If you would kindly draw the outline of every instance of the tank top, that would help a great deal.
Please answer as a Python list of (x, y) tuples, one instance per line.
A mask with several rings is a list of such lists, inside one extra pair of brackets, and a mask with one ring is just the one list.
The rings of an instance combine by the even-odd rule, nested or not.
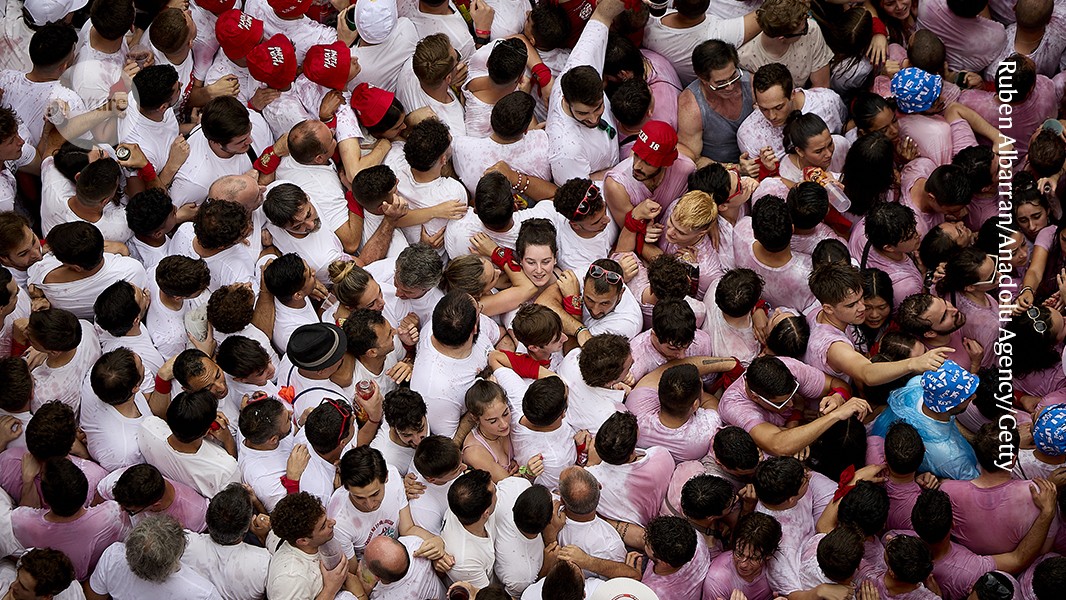
[(741, 79), (738, 83), (742, 91), (742, 109), (738, 118), (734, 120), (727, 119), (712, 108), (706, 98), (701, 87), (701, 81), (697, 79), (690, 83), (686, 89), (693, 93), (700, 111), (703, 130), (703, 144), (701, 155), (718, 162), (734, 163), (739, 161), (740, 151), (737, 140), (737, 133), (741, 124), (753, 111), (754, 107), (750, 73), (741, 70)]

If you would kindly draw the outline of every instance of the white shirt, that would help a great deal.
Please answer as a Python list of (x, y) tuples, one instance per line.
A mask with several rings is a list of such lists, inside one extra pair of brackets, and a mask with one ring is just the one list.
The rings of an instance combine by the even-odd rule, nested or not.
[(123, 280), (142, 288), (147, 286), (147, 279), (143, 266), (135, 259), (129, 257), (104, 253), (103, 258), (104, 265), (97, 273), (86, 278), (70, 282), (56, 283), (45, 283), (47, 275), (63, 265), (53, 254), (46, 254), (42, 260), (28, 268), (28, 282), (35, 285), (45, 293), (53, 308), (61, 308), (72, 312), (80, 319), (94, 319), (93, 305), (101, 292), (115, 282)]
[(315, 208), (321, 220), (321, 225), (319, 229), (299, 239), (286, 230), (267, 221), (266, 227), (273, 239), (274, 246), (282, 253), (298, 253), (316, 273), (316, 277), (323, 282), (328, 281), (328, 265), (336, 260), (345, 260), (347, 256), (341, 243), (335, 232), (347, 219), (347, 211), (343, 216), (343, 221), (338, 222), (335, 215), (321, 212), (319, 202), (313, 198), (309, 201)]
[(295, 184), (312, 199), (324, 227), (329, 226), (330, 231), (334, 231), (346, 223), (349, 216), (344, 188), (341, 183), (337, 169), (333, 164), (319, 165), (309, 165), (298, 163), (290, 156), (283, 157), (276, 172), (277, 181), (285, 181)]
[(264, 505), (268, 511), (273, 511), (274, 507), (280, 499), (288, 494), (281, 482), (281, 478), (286, 472), (288, 458), (293, 445), (289, 436), (287, 445), (281, 445), (277, 448), (269, 451), (250, 448), (242, 443), (238, 448), (238, 463), (242, 480), (251, 485), (257, 496)]
[[(754, 110), (740, 126), (737, 133), (738, 144), (742, 153), (746, 152), (751, 156), (757, 156), (763, 147), (770, 146), (774, 151), (779, 161), (785, 156), (783, 141), (783, 127), (774, 127), (759, 110)], [(803, 89), (796, 89), (804, 95), (804, 104), (800, 110), (804, 114), (812, 113), (821, 117), (825, 122), (830, 132), (835, 134), (840, 133), (846, 120), (847, 109), (837, 93), (827, 88)]]
[(435, 572), (430, 561), (424, 558), (413, 556), (420, 547), (424, 540), (416, 536), (402, 536), (398, 541), (403, 545), (407, 552), (409, 564), (407, 571), (403, 578), (398, 581), (388, 584), (379, 581), (370, 594), (370, 598), (377, 600), (422, 600), (443, 598), (445, 594), (445, 587)]
[(446, 513), (444, 526), (441, 534), (447, 549), (455, 558), (455, 565), (447, 574), (449, 582), (466, 581), (479, 589), (490, 585), (495, 561), (494, 536), (493, 531), (487, 527), (487, 537), (476, 536), (465, 529), (456, 516), (450, 510)]
[(92, 325), (85, 321), (79, 321), (82, 333), (81, 340), (72, 359), (66, 364), (59, 367), (50, 367), (46, 360), (31, 372), (34, 381), (33, 398), (30, 405), (33, 413), (46, 403), (54, 400), (58, 400), (71, 407), (77, 415), (81, 402), (81, 385), (84, 378), (101, 355), (100, 344)]
[(183, 563), (199, 573), (215, 585), (225, 600), (256, 600), (265, 597), (268, 566), (270, 561), (270, 554), (266, 549), (243, 543), (227, 546), (219, 545), (206, 533), (197, 534), (189, 532), (187, 536), (187, 545), (182, 558)]
[[(252, 169), (252, 160), (246, 152), (227, 158), (221, 158), (214, 153), (201, 128), (197, 127), (188, 138), (189, 148), (189, 157), (176, 174), (170, 190), (171, 198), (176, 206), (188, 203), (201, 204), (207, 197), (208, 190), (211, 184), (223, 176), (243, 174)], [(257, 153), (271, 144), (271, 140), (266, 139), (266, 133), (252, 127), (252, 149)]]
[(155, 600), (191, 600), (195, 599), (222, 600), (220, 593), (206, 578), (184, 564), (162, 583), (156, 583), (141, 579), (132, 573), (126, 559), (126, 548), (124, 542), (117, 542), (104, 551), (89, 581), (90, 586), (95, 593), (102, 595), (108, 595), (115, 600), (137, 600), (147, 598)]
[(387, 464), (395, 469), (402, 475), (406, 476), (413, 468), (414, 448), (395, 443), (390, 436), (390, 429), (387, 423), (383, 422), (379, 425), (377, 433), (369, 446), (381, 452)]
[(166, 360), (158, 350), (146, 326), (141, 324), (141, 330), (139, 334), (116, 337), (96, 326), (97, 333), (102, 352), (106, 353), (118, 348), (128, 348), (140, 357), (144, 368), (144, 376), (140, 390), (147, 393), (154, 389), (154, 377)]
[(272, 340), (276, 348), (286, 348), (291, 334), (301, 326), (320, 322), (311, 302), (305, 298), (303, 308), (291, 308), (274, 298), (275, 316)]
[(618, 226), (611, 220), (605, 229), (592, 238), (584, 238), (578, 235), (570, 225), (570, 220), (556, 210), (553, 202), (542, 201), (531, 209), (529, 218), (545, 218), (551, 220), (556, 229), (558, 249), (558, 265), (560, 269), (573, 271), (579, 278), (583, 278), (592, 262), (599, 259), (608, 257), (619, 232)]
[[(440, 102), (425, 92), (413, 70), (412, 64), (410, 60), (401, 68), (397, 85), (396, 96), (407, 111), (410, 112), (428, 106), (439, 119), (446, 125), (453, 136), (466, 135), (466, 128), (464, 107), (454, 92), (449, 89), (447, 93), (449, 98), (447, 103)], [(438, 19), (442, 17), (433, 16)]]
[(203, 257), (195, 249), (193, 243), (195, 234), (192, 223), (185, 223), (178, 227), (171, 240), (170, 250), (173, 255), (187, 256), (194, 259), (202, 259), (207, 263), (211, 275), (208, 292), (213, 292), (222, 287), (237, 283), (251, 283), (254, 292), (258, 293), (260, 279), (254, 267), (255, 262), (246, 243), (240, 242), (211, 256)]
[(558, 375), (567, 383), (569, 388), (567, 420), (576, 430), (586, 429), (594, 435), (603, 422), (616, 412), (628, 412), (624, 405), (625, 393), (620, 390), (615, 390), (599, 387), (592, 387), (586, 384), (579, 368), (580, 349), (576, 349), (567, 355), (560, 366)]
[[(68, 196), (48, 201), (42, 208), (42, 229), (47, 237), (55, 226), (64, 223), (79, 221), (89, 222), (96, 226), (105, 240), (124, 243), (133, 235), (126, 222), (125, 207), (108, 202), (103, 206), (101, 218), (97, 221), (88, 221), (75, 213), (70, 204), (74, 199)], [(50, 162), (48, 168), (56, 169)]]
[(92, 458), (108, 471), (114, 471), (121, 468), (145, 462), (140, 450), (138, 441), (141, 424), (144, 419), (152, 414), (147, 401), (141, 393), (134, 394), (134, 402), (141, 416), (133, 418), (126, 417), (114, 407), (103, 402), (92, 390), (88, 374), (86, 375), (82, 389), (82, 399), (80, 424), (87, 437), (86, 445)]
[(407, 314), (414, 312), (419, 318), (419, 323), (424, 324), (430, 322), (433, 310), (444, 294), (439, 287), (430, 288), (422, 297), (411, 299), (401, 299), (396, 296), (395, 287), (395, 258), (378, 261), (365, 268), (381, 286), (386, 306), (383, 314), (395, 328)]
[(716, 39), (725, 41), (738, 48), (744, 43), (744, 18), (740, 17), (725, 19), (707, 18), (701, 23), (690, 28), (678, 29), (664, 25), (661, 18), (650, 17), (645, 27), (643, 43), (644, 47), (661, 55), (673, 64), (683, 85), (687, 85), (696, 79), (692, 64), (692, 52), (703, 40)]
[(444, 246), (448, 256), (453, 259), (470, 253), (471, 238), (478, 233), (484, 233), (498, 245), (507, 248), (514, 249), (522, 222), (530, 216), (530, 211), (518, 211), (514, 213), (512, 227), (505, 232), (499, 232), (488, 229), (471, 207), (463, 217), (458, 220), (450, 222), (445, 232)]
[(413, 522), (417, 525), (436, 535), (440, 535), (444, 522), (444, 516), (448, 509), (448, 502), (447, 498), (448, 492), (455, 478), (443, 484), (438, 484), (427, 481), (412, 464), (411, 472), (416, 474), (416, 481), (424, 485), (426, 489), (423, 494), (410, 501), (410, 510)]
[(366, 46), (357, 45), (350, 48), (351, 57), (359, 62), (362, 71), (348, 84), (350, 90), (364, 82), (392, 92), (396, 91), (401, 70), (408, 58), (413, 55), (415, 47), (420, 38), (413, 23), (407, 17), (399, 17), (387, 39), (379, 44)]
[(12, 69), (0, 71), (0, 89), (4, 89), (4, 94), (0, 104), (14, 110), (28, 129), (30, 137), (25, 140), (35, 147), (40, 140), (44, 125), (44, 116), (51, 97), (55, 94), (64, 97), (70, 95), (70, 91), (65, 88), (57, 81), (34, 82), (29, 80), (24, 72)]
[(434, 348), (431, 341), (432, 335), (431, 324), (426, 323), (421, 332), (410, 387), (421, 394), (428, 408), (427, 417), (432, 433), (450, 437), (455, 434), (462, 414), (465, 410), (465, 394), (474, 382), (479, 372), (487, 366), (487, 356), (493, 345), (483, 330), (465, 359), (455, 359), (445, 356)]
[[(558, 540), (560, 546), (571, 545), (576, 545), (592, 557), (618, 562), (625, 562), (627, 553), (624, 543), (616, 530), (601, 517), (595, 516), (591, 521), (583, 522), (567, 519), (566, 523), (559, 533)], [(586, 578), (599, 576), (587, 570), (583, 572)]]
[(204, 439), (195, 455), (177, 452), (169, 445), (168, 438), (171, 434), (171, 430), (165, 421), (155, 416), (148, 416), (142, 422), (138, 440), (141, 451), (146, 461), (156, 467), (164, 477), (174, 479), (195, 489), (203, 496), (210, 498), (226, 487), (229, 483), (241, 481), (236, 460), (220, 447)]
[(471, 195), (475, 192), (478, 183), (487, 169), (500, 161), (504, 161), (516, 171), (549, 181), (552, 177), (549, 157), (550, 147), (548, 135), (543, 129), (528, 131), (520, 140), (507, 144), (502, 144), (487, 137), (482, 138), (453, 135), (452, 146), (454, 157), (453, 164), (457, 173)]
[(300, 374), (298, 370), (286, 356), (281, 361), (278, 371), (278, 387), (293, 386), (296, 397), (293, 407), (294, 414), (298, 416), (303, 414), (306, 409), (316, 407), (327, 398), (337, 398), (351, 400), (354, 396), (354, 381), (350, 386), (342, 387), (336, 384), (329, 379), (317, 380), (310, 379)]
[[(160, 297), (161, 293), (155, 275), (156, 267), (152, 266), (147, 275), (148, 284), (147, 289), (150, 294), (151, 302), (145, 320), (152, 328), (152, 338), (155, 343), (159, 353), (166, 358), (175, 356), (188, 347), (187, 333), (183, 317), (195, 302), (206, 301), (208, 293), (204, 292), (195, 300), (183, 301), (181, 308), (175, 311), (165, 306)], [(220, 340), (216, 331), (216, 340)]]
[[(10, 585), (16, 580), (17, 574), (17, 570), (15, 562), (10, 559), (0, 560), (0, 589), (8, 590)], [(84, 592), (80, 583), (75, 580), (64, 590), (59, 593), (48, 597), (56, 600), (85, 600)]]
[(395, 468), (389, 466), (381, 503), (376, 510), (369, 512), (362, 512), (352, 504), (347, 488), (342, 485), (333, 493), (327, 506), (327, 514), (336, 521), (334, 537), (341, 544), (348, 559), (354, 556), (361, 558), (368, 543), (377, 536), (386, 536), (396, 539), (399, 535), (400, 513), (408, 504), (402, 477)]
[(488, 524), (492, 529), (495, 547), (495, 564), (494, 571), (497, 577), (503, 583), (510, 597), (518, 597), (533, 582), (537, 579), (543, 562), (544, 541), (539, 534), (531, 539), (526, 537), (515, 524), (514, 506), (520, 495), (532, 486), (524, 477), (508, 477), (497, 484), (497, 502)]
[(162, 121), (158, 122), (149, 119), (142, 114), (132, 95), (130, 104), (125, 113), (125, 117), (118, 120), (118, 140), (123, 143), (137, 143), (151, 164), (161, 171), (168, 160), (171, 145), (179, 134), (178, 122), (171, 108), (165, 111)]
[[(398, 12), (401, 17), (407, 17), (414, 24), (418, 39), (422, 39), (432, 34), (443, 33), (447, 35), (454, 49), (458, 51), (462, 60), (469, 59), (475, 50), (475, 44), (466, 21), (453, 2), (447, 2), (451, 13), (447, 15), (426, 14), (418, 10), (417, 0), (404, 0), (398, 3)], [(405, 103), (405, 108), (409, 111), (414, 110)]]
[(292, 546), (287, 542), (282, 542), (270, 559), (267, 580), (267, 597), (271, 600), (306, 600), (314, 598), (322, 591), (323, 579), (320, 568), (320, 559), (317, 551), (312, 555)]

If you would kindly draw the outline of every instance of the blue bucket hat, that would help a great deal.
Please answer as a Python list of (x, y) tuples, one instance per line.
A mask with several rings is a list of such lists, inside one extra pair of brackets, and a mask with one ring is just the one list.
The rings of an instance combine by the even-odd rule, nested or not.
[(932, 107), (942, 91), (942, 77), (914, 67), (909, 67), (899, 71), (891, 80), (891, 90), (896, 99), (898, 108), (904, 113), (921, 113)]
[(960, 405), (972, 396), (977, 390), (979, 383), (979, 378), (964, 369), (953, 361), (947, 359), (937, 371), (926, 371), (921, 378), (921, 382), (924, 394), (923, 399), (925, 406), (935, 413), (944, 413)]
[(1033, 424), (1033, 431), (1034, 441), (1038, 449), (1049, 456), (1060, 456), (1066, 454), (1066, 404), (1057, 404), (1048, 407), (1042, 411)]

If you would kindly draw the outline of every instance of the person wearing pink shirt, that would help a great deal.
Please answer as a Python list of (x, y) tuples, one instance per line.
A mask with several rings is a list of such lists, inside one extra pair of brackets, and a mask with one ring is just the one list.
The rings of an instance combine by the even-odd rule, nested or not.
[(738, 590), (748, 598), (770, 598), (771, 594), (765, 571), (766, 562), (777, 553), (781, 538), (781, 525), (771, 516), (758, 511), (744, 515), (740, 518), (733, 533), (734, 551), (721, 554), (712, 560), (703, 585), (703, 598), (708, 599), (729, 598), (734, 590)]
[(725, 273), (716, 286), (713, 297), (705, 296), (704, 300), (709, 318), (705, 319), (702, 328), (709, 336), (710, 352), (715, 355), (730, 356), (735, 357), (745, 367), (760, 353), (762, 346), (755, 334), (754, 319), (759, 312), (760, 317), (766, 313), (759, 307), (764, 283), (762, 278), (751, 269), (732, 269)]
[[(1039, 515), (1015, 546), (1002, 553), (976, 553), (951, 535), (955, 531), (953, 501), (944, 490), (924, 490), (917, 499), (912, 514), (913, 529), (929, 547), (933, 560), (933, 574), (942, 590), (944, 598), (966, 598), (981, 575), (997, 569), (1012, 574), (1021, 574), (1039, 554), (1055, 515), (1055, 487), (1048, 480), (1037, 480), (1034, 487), (1033, 482), (1019, 482), (1030, 497)], [(1001, 516), (1010, 514), (1010, 509), (995, 512), (997, 526)], [(992, 527), (985, 523), (985, 527), (991, 531), (999, 531), (999, 527)], [(1012, 508), (1022, 508), (1020, 503)]]
[(594, 443), (595, 455), (590, 452), (588, 471), (593, 474), (602, 485), (602, 494), (598, 512), (606, 518), (644, 526), (658, 514), (667, 491), (674, 465), (674, 461), (667, 449), (659, 447), (637, 452), (638, 429), (636, 417), (629, 413), (616, 412), (604, 422), (596, 434)]
[(182, 483), (164, 478), (156, 468), (148, 464), (140, 464), (115, 471), (102, 481), (96, 491), (102, 500), (115, 500), (130, 517), (131, 524), (135, 525), (147, 518), (160, 515), (168, 515), (174, 518), (187, 530), (197, 533), (206, 530), (206, 515), (209, 501), (192, 488)]
[[(996, 363), (995, 343), (998, 339), (999, 317), (999, 303), (992, 295), (999, 286), (997, 279), (1000, 273), (1000, 261), (998, 255), (990, 255), (981, 250), (972, 247), (959, 250), (948, 259), (944, 266), (944, 276), (937, 284), (937, 290), (940, 296), (950, 299), (966, 317), (961, 332), (965, 340), (971, 340), (984, 349), (980, 361), (980, 368), (990, 368)], [(968, 348), (974, 344), (967, 342)]]
[(936, 166), (932, 161), (919, 157), (905, 166), (901, 175), (901, 203), (914, 210), (918, 221), (918, 232), (922, 236), (947, 219), (962, 220), (968, 213), (967, 206), (971, 201), (973, 193), (972, 184), (961, 169), (953, 165)]
[(659, 380), (658, 387), (659, 411), (638, 416), (638, 448), (664, 447), (669, 451), (675, 462), (679, 463), (688, 460), (698, 460), (708, 454), (714, 434), (721, 426), (721, 419), (716, 411), (700, 407), (702, 387), (698, 369), (689, 363), (668, 368)]
[(1003, 110), (1001, 99), (1011, 106), (1009, 125), (1001, 127), (1002, 134), (1015, 141), (1014, 148), (1021, 156), (1027, 152), (1030, 138), (1047, 118), (1056, 118), (1066, 85), (1066, 75), (1057, 75), (1053, 78), (1038, 74), (1036, 65), (1032, 59), (1020, 53), (1014, 53), (1003, 58), (997, 67), (1003, 76), (995, 78), (999, 86), (998, 91), (964, 90), (959, 101), (972, 109), (989, 123), (998, 123)]
[(678, 517), (663, 516), (656, 518), (647, 524), (646, 533), (645, 552), (650, 559), (645, 568), (641, 581), (653, 590), (661, 598), (699, 598), (711, 563), (708, 551), (703, 541), (687, 521)]
[(885, 486), (889, 499), (889, 511), (886, 525), (888, 529), (911, 529), (911, 511), (922, 489), (938, 483), (936, 477), (928, 473), (917, 474), (925, 455), (925, 445), (918, 431), (911, 425), (903, 421), (897, 421), (890, 426), (884, 438), (884, 458), (887, 468)]
[(941, 597), (922, 584), (932, 572), (933, 564), (930, 551), (919, 538), (908, 535), (896, 535), (886, 546), (885, 554), (886, 570), (869, 581), (876, 592), (882, 600), (935, 600)]
[(632, 155), (607, 172), (604, 185), (604, 193), (611, 216), (620, 227), (625, 225), (627, 215), (636, 205), (649, 198), (665, 210), (687, 190), (687, 178), (696, 168), (690, 157), (679, 155), (677, 147), (678, 137), (674, 127), (662, 121), (653, 120), (645, 123), (636, 137)]
[(944, 0), (927, 0), (919, 3), (917, 22), (919, 28), (930, 30), (942, 39), (947, 50), (948, 65), (951, 69), (982, 72), (989, 66), (1004, 43), (1006, 36), (1003, 24), (992, 20), (982, 14), (988, 6), (988, 1), (960, 2)]
[(1020, 0), (1013, 4), (1013, 9), (1008, 15), (1015, 20), (1006, 26), (1006, 38), (1003, 48), (985, 71), (985, 78), (994, 82), (997, 68), (1007, 56), (1017, 52), (1026, 56), (1034, 61), (1038, 73), (1047, 77), (1053, 77), (1060, 71), (1063, 55), (1066, 51), (1066, 19), (1055, 11), (1055, 3), (1051, 0)]
[(954, 350), (952, 358), (961, 364), (966, 366), (970, 372), (975, 373), (979, 370), (983, 354), (983, 350), (971, 340), (963, 337), (961, 330), (966, 323), (966, 315), (960, 311), (950, 301), (925, 293), (911, 295), (902, 301), (898, 308), (896, 317), (901, 331), (916, 336), (928, 350), (941, 348)]
[(896, 202), (879, 202), (872, 207), (862, 223), (853, 230), (849, 243), (849, 249), (858, 260), (860, 269), (875, 268), (887, 273), (893, 284), (893, 298), (897, 308), (906, 296), (924, 291), (924, 277), (913, 259), (920, 246), (922, 238), (918, 231), (918, 223), (913, 209)]
[(630, 342), (633, 364), (629, 371), (636, 382), (649, 373), (667, 362), (695, 356), (711, 356), (711, 352), (709, 336), (703, 330), (697, 329), (695, 315), (687, 301), (674, 299), (657, 302), (653, 310), (652, 327), (633, 338)]
[(752, 209), (751, 217), (739, 220), (734, 230), (734, 261), (736, 267), (752, 269), (764, 279), (763, 299), (775, 306), (786, 306), (805, 312), (816, 305), (815, 299), (806, 283), (813, 267), (810, 255), (791, 251), (793, 224), (786, 202), (778, 197), (768, 196), (761, 199)]

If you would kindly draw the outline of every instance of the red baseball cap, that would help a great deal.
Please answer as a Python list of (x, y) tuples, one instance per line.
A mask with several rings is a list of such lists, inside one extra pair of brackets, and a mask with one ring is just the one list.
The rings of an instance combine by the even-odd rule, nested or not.
[(223, 51), (230, 60), (239, 60), (247, 57), (250, 51), (263, 40), (264, 26), (262, 21), (233, 8), (221, 14), (217, 19), (215, 28), (216, 36)]
[(292, 17), (305, 15), (309, 10), (312, 0), (267, 0), (268, 4), (275, 12), (278, 16), (285, 17)]
[(236, 0), (196, 0), (195, 4), (208, 11), (216, 15), (218, 15), (233, 8), (236, 4)]
[(678, 155), (677, 147), (678, 139), (677, 134), (673, 127), (662, 121), (653, 120), (646, 123), (638, 134), (633, 147), (633, 154), (653, 167), (667, 167), (673, 164)]
[(303, 63), (304, 74), (312, 81), (323, 86), (337, 90), (344, 90), (347, 85), (352, 60), (349, 48), (344, 42), (338, 41), (328, 45), (315, 45), (309, 48)]
[(372, 127), (378, 124), (391, 106), (395, 98), (393, 93), (366, 83), (360, 83), (351, 93), (351, 105), (363, 126)]
[(258, 45), (247, 56), (247, 66), (250, 74), (257, 80), (276, 90), (287, 90), (296, 78), (297, 70), (297, 60), (294, 45), (284, 34), (277, 34), (268, 40)]

